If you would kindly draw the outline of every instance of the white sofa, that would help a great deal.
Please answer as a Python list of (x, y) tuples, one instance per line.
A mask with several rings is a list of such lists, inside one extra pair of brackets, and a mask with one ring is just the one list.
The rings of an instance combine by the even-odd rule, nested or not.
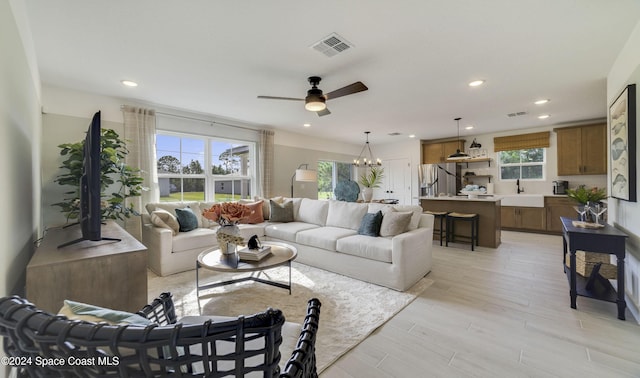
[[(267, 220), (261, 223), (240, 225), (241, 234), (246, 239), (255, 234), (263, 240), (281, 241), (295, 246), (298, 251), (297, 262), (316, 267), (401, 291), (408, 289), (431, 270), (432, 256), (433, 215), (423, 214), (421, 206), (402, 206), (373, 203), (361, 203), (293, 198), (293, 222), (271, 222)], [(171, 230), (153, 225), (149, 213), (142, 216), (143, 227), (142, 236), (149, 253), (149, 267), (156, 273), (163, 276), (195, 268), (196, 257), (203, 250), (217, 245), (215, 234), (217, 226), (201, 216), (201, 210), (211, 207), (212, 203), (191, 203), (174, 202), (170, 203), (150, 203), (145, 206), (150, 214), (158, 208), (171, 212), (178, 208), (191, 207), (198, 218), (198, 228), (192, 231), (175, 233)], [(365, 213), (374, 213), (380, 210), (386, 213), (391, 208), (401, 212), (412, 211), (411, 221), (404, 231), (394, 236), (376, 237), (357, 234)]]

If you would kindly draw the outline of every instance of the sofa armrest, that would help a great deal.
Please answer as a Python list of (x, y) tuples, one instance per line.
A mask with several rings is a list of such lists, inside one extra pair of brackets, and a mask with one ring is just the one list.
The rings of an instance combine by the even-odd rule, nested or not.
[(173, 234), (172, 230), (155, 226), (151, 224), (145, 224), (143, 221), (142, 228), (142, 242), (148, 249), (148, 267), (157, 274), (162, 275), (162, 269), (161, 264), (162, 260), (162, 256), (172, 254)]

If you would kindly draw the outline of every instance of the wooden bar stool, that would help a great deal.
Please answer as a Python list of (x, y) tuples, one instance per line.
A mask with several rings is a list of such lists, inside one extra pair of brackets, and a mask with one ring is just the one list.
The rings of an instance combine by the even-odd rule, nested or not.
[[(434, 236), (438, 234), (440, 241), (440, 246), (444, 245), (443, 244), (444, 226), (446, 215), (449, 213), (445, 211), (431, 211), (427, 210), (422, 213), (433, 215), (435, 219), (434, 220)], [(435, 220), (439, 220), (439, 228), (437, 229), (435, 228), (435, 224), (436, 224)]]
[[(455, 212), (451, 212), (446, 215), (446, 245), (448, 247), (449, 241), (456, 242), (456, 237), (461, 237), (469, 239), (471, 244), (471, 250), (474, 251), (474, 243), (477, 247), (478, 244), (479, 218), (478, 214), (461, 213)], [(471, 236), (455, 235), (455, 221), (466, 221), (471, 223)]]

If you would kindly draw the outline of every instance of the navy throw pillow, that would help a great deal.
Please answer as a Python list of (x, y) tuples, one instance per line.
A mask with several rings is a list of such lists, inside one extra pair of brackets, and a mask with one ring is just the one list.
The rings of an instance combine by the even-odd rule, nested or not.
[(376, 237), (380, 235), (379, 234), (382, 222), (383, 216), (382, 212), (379, 211), (375, 213), (369, 213), (365, 214), (361, 222), (361, 224), (358, 230), (358, 234), (363, 235)]
[(189, 207), (182, 209), (175, 209), (177, 219), (179, 224), (179, 232), (186, 232), (191, 231), (197, 228), (198, 226), (197, 218), (195, 214)]

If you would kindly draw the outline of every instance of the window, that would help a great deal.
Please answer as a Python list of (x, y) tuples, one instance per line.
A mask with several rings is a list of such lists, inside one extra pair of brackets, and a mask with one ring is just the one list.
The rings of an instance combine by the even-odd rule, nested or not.
[(251, 164), (255, 151), (255, 144), (251, 142), (232, 141), (196, 136), (159, 132), (156, 138), (156, 147), (158, 159), (158, 173), (161, 201), (223, 201), (236, 200), (242, 198), (250, 198), (253, 191), (252, 185), (255, 172)]
[(498, 152), (498, 157), (500, 176), (501, 180), (514, 180), (518, 179), (527, 180), (540, 180), (544, 179), (545, 154), (545, 148), (529, 148), (531, 149), (510, 150)]
[(337, 162), (333, 161), (319, 161), (318, 166), (318, 199), (334, 199), (334, 190), (338, 182), (350, 180), (352, 176), (352, 164), (350, 163)]

